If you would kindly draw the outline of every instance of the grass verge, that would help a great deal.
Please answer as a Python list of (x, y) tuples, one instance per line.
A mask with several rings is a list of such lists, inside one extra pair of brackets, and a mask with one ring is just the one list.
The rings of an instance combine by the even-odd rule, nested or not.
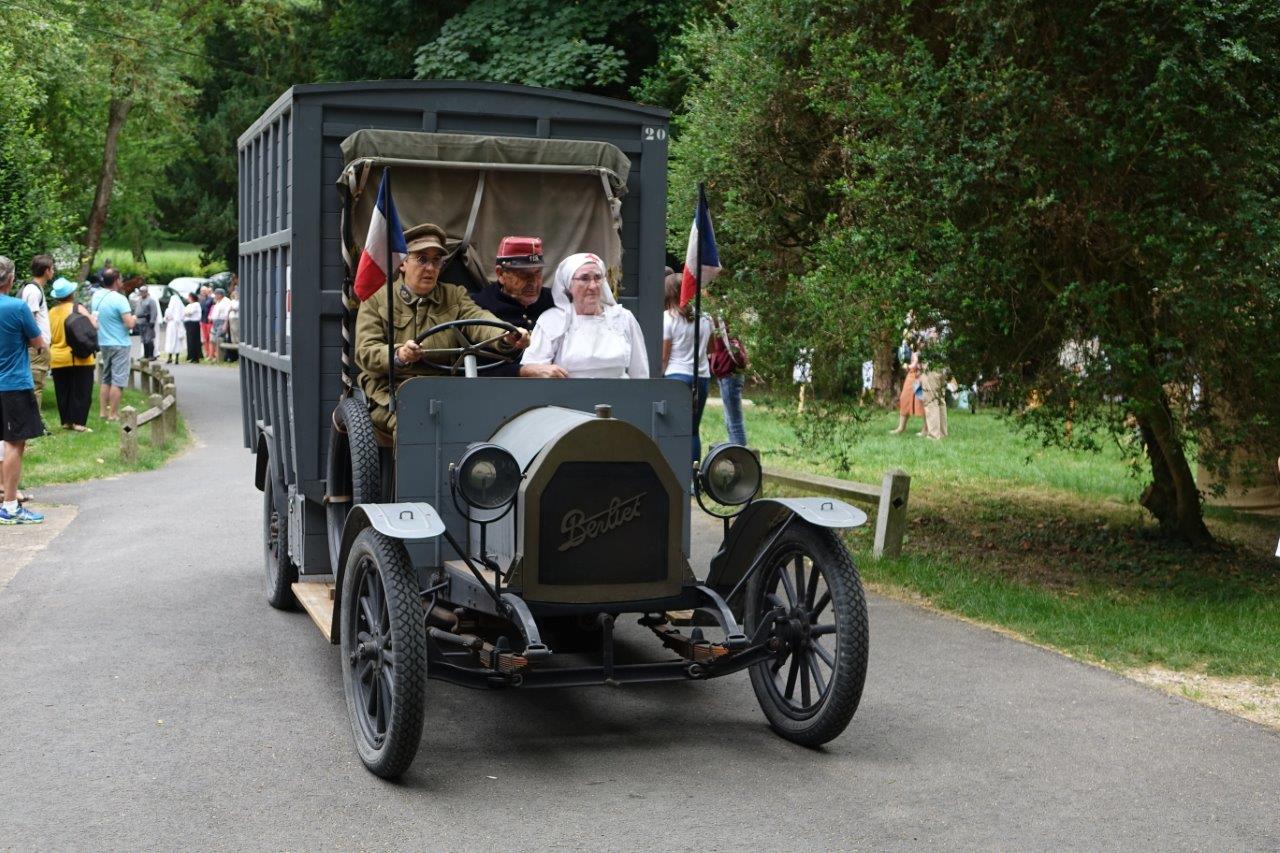
[[(1210, 508), (1207, 522), (1219, 545), (1209, 550), (1192, 550), (1163, 540), (1136, 501), (1142, 484), (1118, 446), (1094, 454), (1039, 447), (996, 415), (951, 412), (949, 438), (941, 442), (889, 434), (897, 419), (891, 412), (873, 417), (854, 447), (846, 478), (878, 483), (886, 469), (899, 466), (912, 475), (909, 526), (901, 559), (870, 560), (870, 530), (856, 531), (849, 541), (868, 584), (881, 591), (1012, 632), (1029, 640), (1126, 673), (1158, 669), (1218, 679), (1248, 679), (1262, 685), (1280, 684), (1280, 566), (1272, 555), (1280, 519)], [(762, 399), (744, 411), (749, 438), (767, 464), (830, 475), (830, 449), (805, 446), (779, 407), (795, 401)], [(725, 439), (719, 408), (708, 408), (702, 427), (704, 443)]]
[[(136, 465), (128, 465), (120, 460), (120, 424), (103, 422), (97, 415), (96, 386), (88, 424), (93, 433), (78, 433), (61, 429), (54, 390), (50, 379), (46, 384), (42, 401), (42, 417), (51, 434), (29, 442), (23, 460), (23, 487), (33, 489), (48, 484), (72, 482), (112, 476), (133, 471), (156, 469), (187, 445), (188, 434), (180, 412), (176, 431), (163, 446), (154, 446), (151, 440), (151, 427), (142, 427), (139, 442), (139, 457)], [(141, 411), (148, 407), (147, 399), (141, 392), (125, 389), (122, 406), (131, 405)]]

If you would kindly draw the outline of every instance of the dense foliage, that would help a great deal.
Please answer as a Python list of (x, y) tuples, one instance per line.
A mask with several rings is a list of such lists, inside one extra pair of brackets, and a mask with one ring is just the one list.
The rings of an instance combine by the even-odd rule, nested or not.
[(1196, 443), (1202, 463), (1223, 466), (1237, 447), (1258, 447), (1280, 424), (1280, 363), (1269, 321), (1277, 313), (1277, 164), (1280, 160), (1280, 10), (1264, 1), (1046, 4), (1022, 0), (838, 3), (743, 0), (715, 25), (684, 34), (695, 54), (705, 58), (675, 150), (680, 186), (701, 175), (712, 181), (738, 292), (763, 316), (786, 319), (760, 327), (761, 342), (782, 355), (806, 343), (820, 352), (828, 383), (848, 383), (848, 370), (912, 308), (949, 328), (944, 357), (962, 381), (988, 381), (988, 392), (1048, 441), (1086, 443), (1095, 433), (1081, 424), (1140, 434), (1152, 471), (1143, 502), (1175, 535), (1196, 542), (1207, 540), (1187, 450)]
[(422, 79), (472, 79), (579, 90), (624, 97), (659, 56), (665, 35), (675, 32), (691, 10), (702, 5), (691, 0), (476, 0), (443, 24), (437, 37), (421, 45), (416, 54), (416, 75)]

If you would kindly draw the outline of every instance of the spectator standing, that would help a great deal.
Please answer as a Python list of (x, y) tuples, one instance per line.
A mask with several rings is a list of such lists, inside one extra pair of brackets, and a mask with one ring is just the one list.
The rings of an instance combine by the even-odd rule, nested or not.
[(224, 289), (219, 287), (214, 290), (214, 305), (209, 314), (212, 325), (211, 335), (213, 344), (214, 359), (218, 361), (218, 355), (221, 344), (226, 338), (228, 330), (228, 321), (230, 309), (230, 304)]
[(188, 295), (188, 304), (184, 307), (182, 316), (186, 339), (187, 351), (187, 363), (192, 364), (201, 362), (202, 320), (202, 309), (201, 298), (195, 291)]
[(947, 411), (945, 397), (945, 370), (935, 357), (930, 357), (928, 351), (936, 346), (939, 340), (939, 334), (936, 329), (930, 328), (920, 332), (920, 348), (922, 352), (920, 382), (925, 424), (920, 436), (940, 440), (948, 435)]
[(54, 283), (50, 294), (54, 304), (50, 310), (51, 337), (50, 342), (51, 372), (62, 428), (78, 432), (93, 432), (86, 425), (92, 398), (93, 380), (95, 356), (77, 357), (71, 350), (66, 333), (66, 322), (73, 312), (81, 314), (97, 325), (86, 307), (76, 303), (74, 297), (78, 285), (64, 278), (58, 278)]
[(34, 386), (34, 390), (38, 400), (42, 397), (46, 378), (50, 369), (50, 354), (48, 348), (50, 337), (49, 312), (45, 294), (45, 289), (56, 274), (56, 266), (51, 254), (39, 254), (32, 259), (31, 266), (32, 278), (24, 285), (19, 296), (31, 311), (45, 343), (45, 348), (41, 349), (32, 348), (28, 353)]
[(747, 442), (742, 406), (742, 393), (748, 362), (746, 352), (739, 341), (730, 335), (726, 321), (721, 317), (714, 317), (713, 322), (713, 336), (709, 348), (711, 353), (724, 353), (709, 359), (712, 370), (718, 380), (727, 436), (730, 442), (746, 446)]
[(199, 289), (201, 310), (200, 327), (200, 338), (203, 348), (203, 356), (211, 361), (216, 358), (216, 345), (212, 339), (212, 320), (211, 315), (215, 302), (212, 290), (207, 284)]
[(138, 288), (138, 300), (135, 312), (136, 325), (143, 350), (143, 360), (154, 360), (156, 331), (160, 321), (160, 312), (158, 303), (150, 293), (147, 285), (143, 285)]
[(174, 292), (167, 303), (164, 314), (164, 352), (166, 356), (166, 363), (177, 363), (178, 356), (182, 349), (184, 334), (183, 314), (184, 310), (183, 300), (180, 294)]
[(0, 440), (4, 453), (0, 468), (0, 524), (40, 523), (44, 520), (42, 515), (20, 505), (18, 489), (26, 440), (43, 435), (45, 430), (34, 388), (29, 357), (29, 349), (44, 349), (47, 343), (41, 336), (34, 317), (25, 301), (13, 298), (10, 294), (14, 283), (15, 269), (13, 261), (0, 255)]
[(227, 320), (228, 324), (228, 337), (230, 342), (236, 344), (237, 348), (227, 350), (227, 360), (233, 362), (238, 361), (238, 345), (240, 341), (239, 330), (239, 306), (237, 278), (234, 274), (227, 301), (229, 305)]
[(889, 432), (893, 434), (902, 434), (908, 427), (909, 421), (912, 416), (924, 417), (923, 394), (920, 379), (922, 371), (918, 352), (912, 344), (913, 332), (906, 331), (898, 351), (899, 359), (905, 367), (906, 374), (899, 397), (899, 421), (897, 427)]
[(119, 406), (122, 392), (128, 381), (131, 358), (129, 331), (134, 328), (136, 320), (128, 300), (121, 292), (120, 274), (115, 268), (108, 268), (103, 274), (103, 286), (95, 296), (91, 306), (98, 322), (100, 352), (98, 361), (100, 372), (100, 417), (109, 422), (119, 421)]
[[(694, 410), (694, 428), (692, 458), (694, 462), (701, 458), (700, 425), (709, 386), (710, 372), (707, 360), (707, 347), (710, 340), (712, 325), (708, 317), (695, 315), (692, 303), (679, 306), (681, 278), (673, 273), (665, 278), (665, 294), (662, 355), (664, 377), (681, 381), (692, 390)], [(695, 360), (695, 321), (697, 325), (698, 349)]]

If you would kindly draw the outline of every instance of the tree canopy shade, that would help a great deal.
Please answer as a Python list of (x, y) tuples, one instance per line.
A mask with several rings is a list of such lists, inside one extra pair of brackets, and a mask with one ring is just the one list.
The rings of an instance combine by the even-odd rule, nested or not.
[(1188, 449), (1213, 468), (1226, 466), (1235, 450), (1275, 442), (1280, 415), (1280, 355), (1273, 324), (1280, 301), (1276, 246), (1280, 228), (1280, 8), (1261, 0), (1209, 3), (1172, 0), (1047, 4), (1025, 0), (836, 3), (817, 0), (741, 0), (717, 26), (685, 35), (705, 59), (675, 149), (679, 170), (709, 178), (724, 210), (718, 224), (728, 259), (763, 316), (796, 318), (776, 340), (831, 353), (856, 330), (871, 334), (910, 309), (948, 324), (945, 358), (961, 381), (987, 380), (997, 400), (1048, 441), (1088, 444), (1103, 430), (1140, 434), (1152, 475), (1142, 501), (1169, 533), (1192, 542), (1208, 542)]
[(577, 90), (624, 97), (659, 55), (665, 35), (675, 32), (691, 9), (704, 5), (696, 0), (473, 0), (465, 9), (447, 20), (433, 39), (422, 44), (416, 55), (416, 76), (420, 79), (474, 79)]

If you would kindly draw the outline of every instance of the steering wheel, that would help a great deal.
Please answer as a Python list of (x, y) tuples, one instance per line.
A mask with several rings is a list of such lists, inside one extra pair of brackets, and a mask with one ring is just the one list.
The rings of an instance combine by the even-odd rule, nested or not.
[[(503, 321), (480, 319), (460, 319), (437, 324), (414, 338), (415, 342), (420, 344), (428, 338), (442, 331), (456, 328), (458, 337), (468, 340), (460, 328), (471, 326), (485, 326), (501, 329), (502, 333), (478, 342), (456, 347), (426, 349), (420, 350), (424, 355), (424, 362), (456, 376), (467, 355), (486, 358), (487, 363), (476, 366), (478, 371), (491, 369), (505, 363), (515, 362), (519, 350), (515, 350), (508, 355), (485, 348), (511, 333), (526, 331), (519, 327)], [(452, 363), (445, 364), (431, 358), (432, 355), (452, 357)]]

